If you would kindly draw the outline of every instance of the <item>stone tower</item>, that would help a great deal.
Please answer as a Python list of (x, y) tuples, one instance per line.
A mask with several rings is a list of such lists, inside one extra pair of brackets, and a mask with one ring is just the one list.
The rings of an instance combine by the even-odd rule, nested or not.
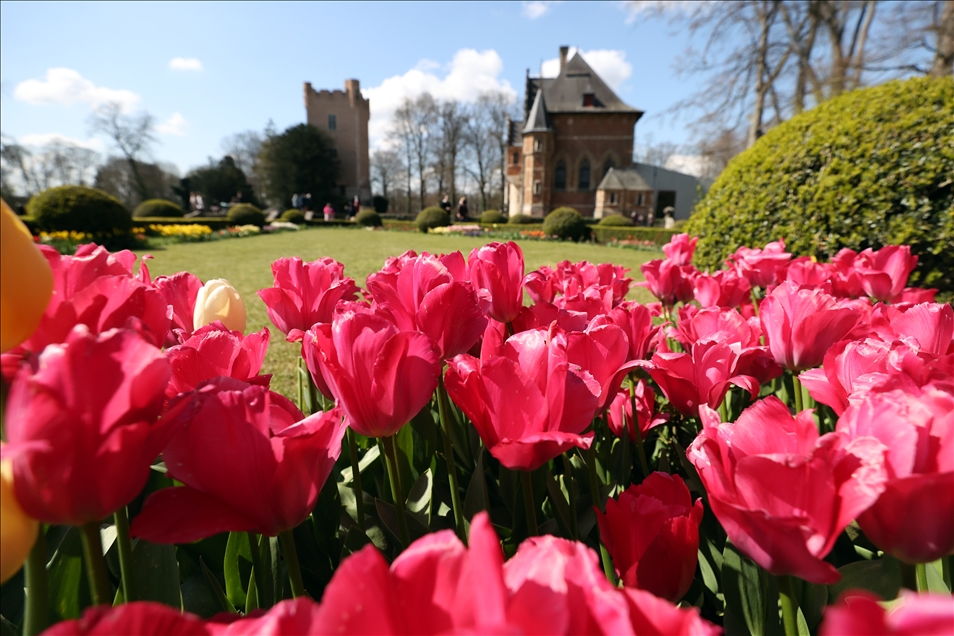
[(368, 139), (368, 126), (370, 115), (370, 101), (361, 95), (359, 79), (349, 79), (344, 82), (345, 91), (314, 90), (310, 82), (304, 82), (304, 93), (307, 123), (327, 133), (334, 142), (341, 165), (341, 171), (337, 180), (340, 195), (349, 199), (358, 195), (363, 205), (370, 205), (371, 197)]
[(522, 213), (535, 216), (544, 216), (550, 206), (550, 186), (548, 182), (549, 168), (549, 158), (553, 151), (553, 130), (548, 120), (543, 91), (539, 89), (536, 94), (525, 125), (523, 129), (523, 157), (524, 163), (523, 200)]

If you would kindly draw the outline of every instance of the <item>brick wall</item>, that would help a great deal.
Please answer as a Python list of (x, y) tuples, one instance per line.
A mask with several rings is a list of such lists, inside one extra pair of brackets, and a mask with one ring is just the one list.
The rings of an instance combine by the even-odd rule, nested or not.
[[(358, 80), (345, 80), (345, 91), (314, 90), (309, 82), (304, 84), (304, 92), (307, 123), (327, 133), (335, 143), (341, 165), (341, 170), (337, 183), (345, 188), (343, 194), (349, 198), (358, 195), (363, 203), (370, 204), (371, 197), (368, 140), (368, 123), (370, 116), (369, 100), (362, 97)], [(335, 130), (329, 130), (329, 115), (335, 115)]]

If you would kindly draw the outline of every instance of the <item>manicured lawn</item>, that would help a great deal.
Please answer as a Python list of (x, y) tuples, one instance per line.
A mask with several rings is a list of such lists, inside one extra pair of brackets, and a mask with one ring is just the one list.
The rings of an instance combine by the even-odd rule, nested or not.
[[(308, 262), (327, 255), (345, 264), (345, 272), (363, 286), (367, 275), (381, 268), (386, 258), (412, 249), (419, 252), (444, 253), (460, 250), (466, 257), (473, 248), (488, 241), (480, 238), (440, 236), (406, 232), (375, 232), (353, 229), (315, 229), (202, 243), (184, 243), (139, 253), (150, 253), (156, 258), (148, 263), (153, 276), (188, 270), (204, 281), (214, 278), (226, 278), (237, 289), (245, 301), (248, 317), (247, 332), (258, 330), (266, 324), (273, 336), (262, 373), (273, 373), (272, 389), (294, 399), (296, 394), (295, 373), (300, 346), (286, 343), (283, 336), (269, 321), (264, 305), (255, 292), (273, 285), (270, 264), (280, 257), (297, 256)], [(525, 241), (520, 244), (524, 252), (527, 272), (565, 260), (616, 263), (631, 269), (630, 275), (636, 280), (643, 280), (638, 265), (662, 255), (654, 252), (605, 247), (589, 244)], [(646, 302), (653, 299), (643, 288), (637, 288), (630, 293), (631, 298)]]

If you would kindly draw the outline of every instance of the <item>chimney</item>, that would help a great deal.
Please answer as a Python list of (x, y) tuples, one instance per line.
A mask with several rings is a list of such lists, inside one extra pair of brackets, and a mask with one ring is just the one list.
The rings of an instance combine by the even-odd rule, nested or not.
[(360, 82), (356, 79), (345, 80), (345, 90), (349, 97), (350, 104), (353, 108), (356, 102), (360, 97)]
[(566, 65), (569, 47), (567, 46), (562, 46), (559, 48), (560, 66), (560, 74), (562, 74), (564, 70)]
[(307, 111), (308, 106), (309, 96), (312, 91), (312, 84), (309, 82), (304, 82), (304, 92), (305, 106)]

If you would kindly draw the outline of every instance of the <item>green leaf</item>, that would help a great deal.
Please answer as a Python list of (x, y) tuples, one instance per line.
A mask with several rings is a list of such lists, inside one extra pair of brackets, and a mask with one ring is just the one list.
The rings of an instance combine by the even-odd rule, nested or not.
[(343, 560), (348, 556), (358, 551), (371, 542), (369, 537), (357, 527), (351, 527), (348, 532), (342, 545), (341, 560)]
[(61, 537), (47, 567), (51, 609), (56, 621), (79, 618), (84, 607), (90, 604), (90, 596), (83, 569), (82, 544), (78, 529), (72, 527), (51, 528), (47, 536), (50, 541), (50, 547), (53, 547), (56, 538)]
[(723, 555), (722, 580), (727, 613), (731, 612), (736, 619), (744, 624), (753, 636), (761, 636), (776, 632), (779, 619), (777, 607), (778, 601), (777, 589), (773, 595), (769, 574), (727, 541)]
[(255, 579), (254, 567), (253, 565), (248, 582), (248, 592), (246, 597), (245, 614), (247, 615), (252, 611), (259, 608), (257, 589)]
[(17, 631), (14, 625), (9, 622), (6, 618), (0, 616), (0, 636), (18, 636)]
[(480, 511), (487, 509), (489, 505), (484, 464), (484, 453), (482, 448), (478, 454), (476, 467), (471, 477), (467, 490), (463, 504), (463, 514), (465, 519), (469, 520)]
[(401, 477), (402, 483), (406, 488), (408, 484), (412, 484), (417, 479), (418, 475), (413, 466), (414, 450), (414, 440), (413, 429), (409, 426), (405, 426), (400, 429), (396, 436), (395, 451), (401, 471)]
[(226, 586), (226, 593), (231, 603), (237, 607), (244, 607), (247, 600), (243, 583), (248, 577), (252, 562), (247, 532), (231, 532), (229, 535), (223, 567)]
[(133, 548), (131, 563), (131, 577), (135, 592), (134, 597), (138, 600), (159, 602), (178, 609), (182, 608), (182, 602), (179, 578), (179, 571), (175, 546), (156, 544), (139, 539)]
[(950, 594), (951, 591), (945, 583), (943, 578), (942, 569), (942, 561), (940, 560), (925, 564), (926, 575), (928, 586), (928, 591), (934, 593)]
[(183, 611), (198, 615), (204, 618), (208, 618), (223, 611), (214, 591), (202, 573), (198, 572), (186, 580), (181, 586)]
[(265, 575), (262, 577), (264, 589), (259, 591), (259, 595), (260, 605), (265, 608), (269, 608), (273, 606), (275, 602), (273, 587), (272, 570), (272, 555), (269, 542), (269, 537), (264, 535), (259, 535), (259, 542), (257, 549), (259, 550), (260, 560)]
[(238, 613), (234, 606), (223, 591), (219, 582), (205, 564), (204, 559), (200, 556), (200, 566), (205, 577), (217, 600), (223, 611), (231, 613)]
[(852, 589), (864, 589), (874, 593), (884, 600), (894, 600), (898, 595), (902, 582), (901, 563), (896, 559), (887, 555), (882, 558), (869, 561), (861, 561), (842, 566), (839, 570), (842, 576), (841, 580), (829, 587), (828, 594), (829, 598), (836, 599), (845, 591)]
[(559, 525), (562, 535), (567, 538), (572, 538), (571, 513), (568, 503), (561, 488), (554, 478), (549, 468), (545, 467), (546, 486), (550, 501), (556, 514), (556, 520)]
[(420, 476), (412, 486), (407, 496), (406, 503), (406, 507), (409, 512), (426, 515), (430, 503), (433, 487), (433, 474), (428, 467)]
[(283, 599), (284, 591), (284, 583), (285, 577), (283, 573), (282, 564), (280, 556), (279, 537), (267, 537), (268, 544), (269, 560), (271, 566), (269, 575), (271, 582), (274, 600), (275, 604)]

